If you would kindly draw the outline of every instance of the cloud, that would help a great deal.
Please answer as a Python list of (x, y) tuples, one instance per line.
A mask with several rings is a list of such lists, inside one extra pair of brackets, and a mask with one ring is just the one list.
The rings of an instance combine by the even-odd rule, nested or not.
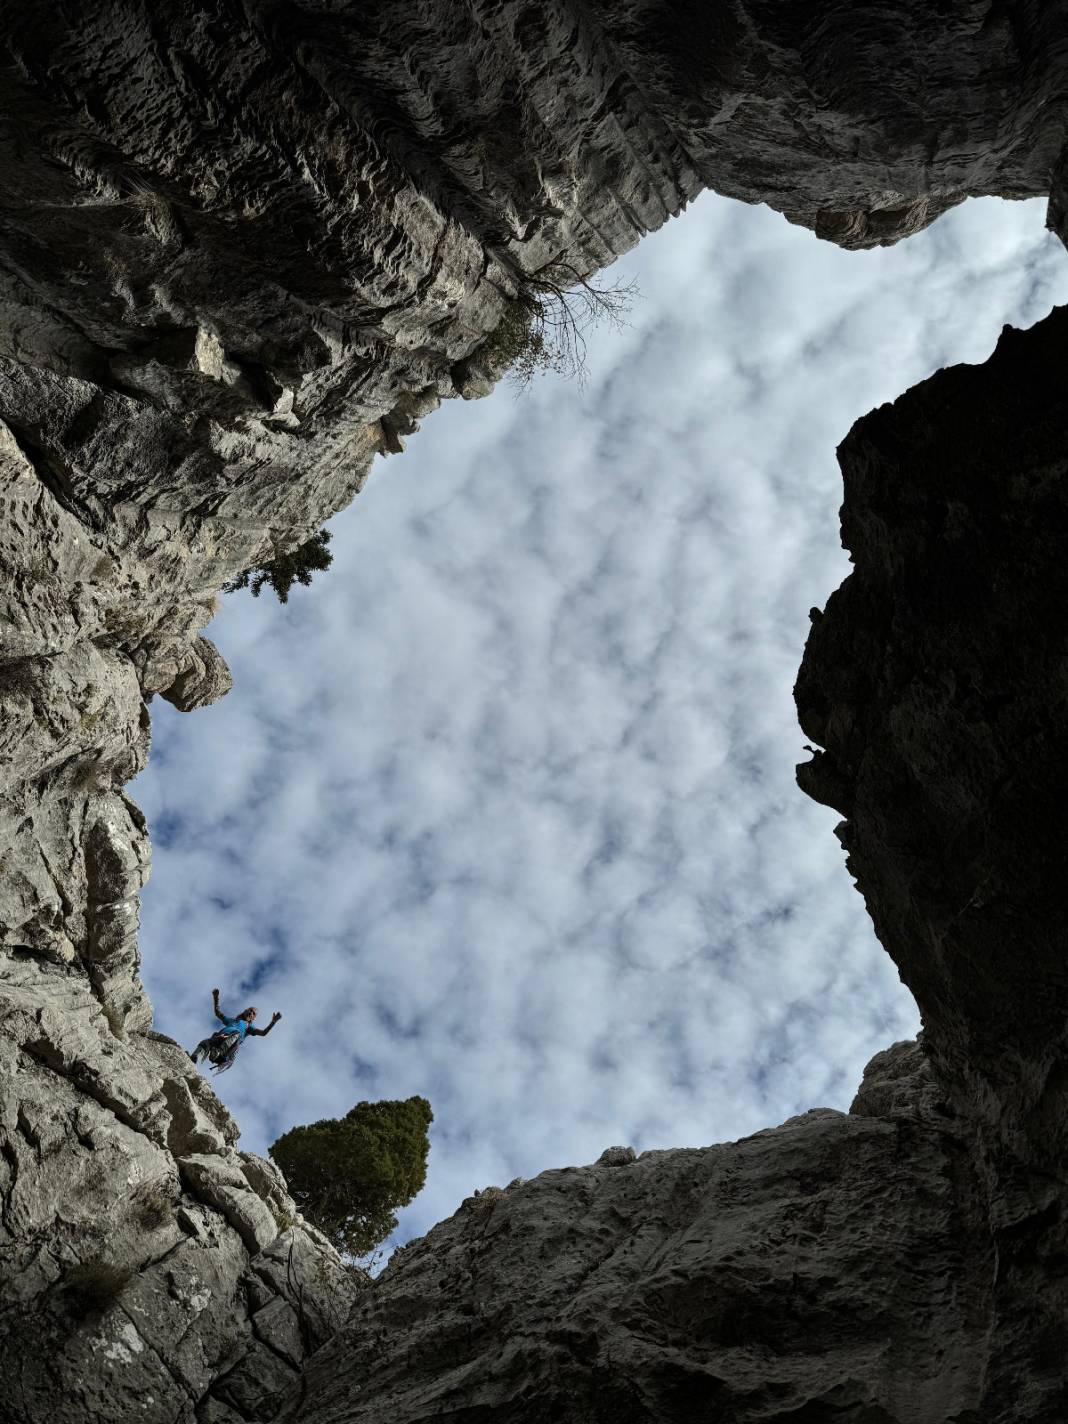
[(160, 1028), (191, 1044), (205, 1032), (213, 983), (229, 1008), (283, 1009), (283, 1023), (218, 1084), (257, 1151), (292, 1124), (340, 1114), (360, 1098), (426, 1094), (436, 1109), (429, 1185), (402, 1223), (403, 1236), (423, 1231), (478, 1186), (596, 1157), (606, 1144), (695, 1145), (738, 1137), (814, 1105), (847, 1106), (868, 1056), (918, 1027), (915, 1008), (873, 935), (832, 833), (836, 817), (796, 791), (792, 767), (804, 755), (790, 695), (813, 604), (820, 606), (849, 569), (836, 537), (840, 484), (833, 449), (856, 418), (948, 362), (985, 360), (1003, 323), (1027, 325), (1068, 295), (1064, 250), (1042, 230), (1041, 204), (968, 203), (904, 246), (845, 254), (765, 211), (706, 196), (619, 266), (644, 292), (625, 331), (593, 333), (586, 390), (545, 378), (517, 401), (510, 389), (435, 413), (404, 455), (381, 463), (354, 507), (333, 521), (335, 566), (283, 608), (268, 598), (230, 597), (212, 631), (235, 671), (236, 690), (218, 706), (185, 717), (156, 702), (154, 761), (135, 787), (155, 833), (155, 868), (144, 898), (144, 965)]

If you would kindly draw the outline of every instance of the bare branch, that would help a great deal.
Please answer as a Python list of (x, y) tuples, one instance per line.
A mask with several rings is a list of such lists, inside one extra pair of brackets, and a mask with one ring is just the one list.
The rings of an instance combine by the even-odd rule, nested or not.
[(584, 277), (570, 263), (557, 259), (526, 277), (518, 296), (507, 304), (498, 326), (484, 344), (483, 354), (498, 371), (506, 371), (513, 383), (523, 390), (537, 373), (547, 371), (574, 378), (583, 386), (586, 380), (587, 332), (602, 320), (620, 329), (638, 293), (636, 283), (619, 281), (599, 286)]

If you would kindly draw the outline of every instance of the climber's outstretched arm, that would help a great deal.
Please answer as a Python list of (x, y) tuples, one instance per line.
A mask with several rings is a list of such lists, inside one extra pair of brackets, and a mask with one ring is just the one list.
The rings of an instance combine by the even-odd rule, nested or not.
[(281, 1013), (275, 1012), (266, 1028), (262, 1029), (257, 1029), (250, 1026), (246, 1032), (246, 1036), (266, 1036), (274, 1026), (282, 1017)]
[(220, 992), (218, 988), (213, 988), (212, 992), (214, 1015), (224, 1023), (228, 1021), (228, 1018), (220, 1008), (219, 997)]

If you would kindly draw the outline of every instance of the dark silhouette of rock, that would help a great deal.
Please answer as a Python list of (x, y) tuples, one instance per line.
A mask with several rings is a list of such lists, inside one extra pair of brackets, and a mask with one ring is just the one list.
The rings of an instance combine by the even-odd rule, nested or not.
[(433, 1418), (527, 1422), (624, 1419), (639, 1424), (685, 1424), (697, 1420), (925, 1421), (979, 1419), (995, 1256), (989, 1235), (972, 1236), (981, 1221), (968, 1126), (945, 1112), (922, 1052), (905, 1042), (882, 1054), (870, 1069), (851, 1115), (818, 1109), (739, 1142), (702, 1149), (645, 1152), (634, 1162), (550, 1171), (490, 1199), (470, 1197), (455, 1216), (400, 1252), (376, 1288), (358, 1303), (348, 1326), (309, 1366), (301, 1390), (279, 1421), (411, 1424)]
[(815, 619), (796, 691), (802, 727), (823, 749), (798, 770), (802, 787), (847, 817), (837, 831), (878, 933), (920, 1006), (932, 1069), (957, 1114), (970, 1123), (987, 1195), (987, 1232), (999, 1259), (983, 1419), (1056, 1419), (1068, 1412), (1068, 1378), (1062, 1345), (1068, 1298), (1060, 1263), (1068, 1257), (1068, 1230), (1063, 1223), (1068, 1139), (1068, 979), (1065, 948), (1066, 894), (1062, 867), (1068, 850), (1068, 685), (1065, 681), (1068, 617), (1067, 399), (1058, 370), (1068, 331), (1068, 310), (1060, 309), (1025, 334), (1008, 328), (985, 366), (950, 368), (859, 421), (838, 451), (846, 484), (841, 526), (856, 569)]

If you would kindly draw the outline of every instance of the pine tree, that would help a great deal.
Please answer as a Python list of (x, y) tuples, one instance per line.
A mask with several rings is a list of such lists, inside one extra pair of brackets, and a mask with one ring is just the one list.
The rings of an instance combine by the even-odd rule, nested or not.
[(397, 1227), (396, 1209), (410, 1203), (425, 1183), (429, 1126), (433, 1119), (429, 1102), (420, 1096), (401, 1101), (360, 1102), (341, 1119), (326, 1119), (289, 1130), (268, 1149), (286, 1178), (290, 1192), (303, 1214), (327, 1236), (340, 1252), (358, 1257), (367, 1255)]
[(287, 553), (278, 553), (274, 559), (252, 567), (237, 575), (225, 585), (223, 591), (229, 593), (250, 587), (253, 596), (258, 597), (264, 586), (271, 586), (281, 603), (286, 603), (294, 582), (306, 586), (310, 584), (313, 572), (328, 569), (334, 557), (325, 547), (331, 538), (330, 532), (323, 527), (309, 540)]

